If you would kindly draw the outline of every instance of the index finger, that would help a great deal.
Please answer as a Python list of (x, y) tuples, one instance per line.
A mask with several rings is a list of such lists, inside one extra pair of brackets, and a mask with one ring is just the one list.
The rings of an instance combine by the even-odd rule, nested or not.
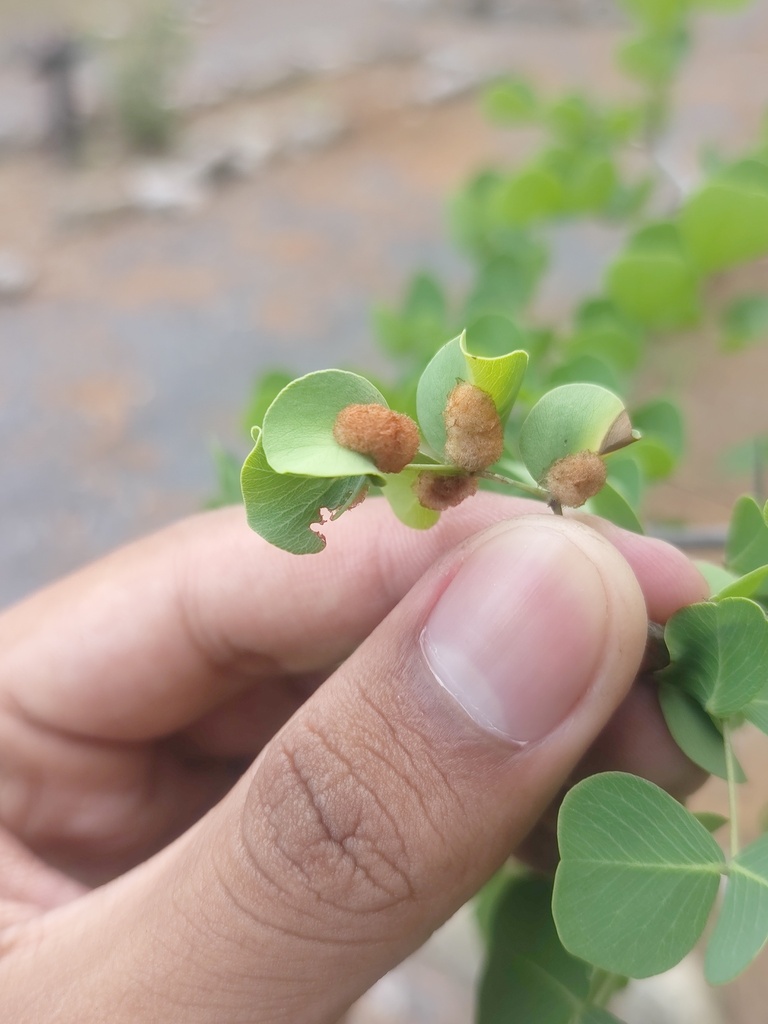
[[(328, 529), (328, 544), (322, 555), (300, 558), (274, 548), (249, 531), (240, 507), (199, 515), (127, 547), (20, 604), (0, 617), (0, 697), (38, 724), (84, 736), (115, 740), (144, 740), (174, 733), (259, 681), (327, 671), (344, 659), (381, 621), (434, 561), (477, 531), (499, 520), (523, 513), (552, 514), (541, 504), (484, 493), (444, 516), (434, 529), (420, 533), (398, 523), (383, 500), (372, 499)], [(651, 617), (663, 622), (676, 608), (705, 596), (702, 578), (681, 553), (660, 542), (631, 535), (596, 520), (598, 527), (629, 561), (642, 586)]]

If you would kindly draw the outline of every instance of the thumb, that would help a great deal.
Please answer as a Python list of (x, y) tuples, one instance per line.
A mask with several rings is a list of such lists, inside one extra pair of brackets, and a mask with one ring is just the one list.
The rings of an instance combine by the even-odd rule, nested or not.
[[(110, 949), (110, 971), (68, 970), (91, 988), (88, 1010), (114, 1022), (178, 1018), (192, 1024), (255, 1021), (330, 1024), (379, 977), (416, 948), (481, 886), (528, 833), (628, 691), (643, 655), (647, 620), (642, 592), (629, 566), (606, 540), (581, 523), (537, 515), (506, 522), (470, 539), (431, 570), (358, 650), (277, 735), (229, 797), (180, 841), (139, 870), (90, 897), (90, 930), (79, 938), (78, 955), (87, 966)], [(112, 910), (94, 927), (94, 913), (107, 900)], [(120, 989), (141, 976), (139, 992)], [(56, 911), (60, 923), (74, 909)]]

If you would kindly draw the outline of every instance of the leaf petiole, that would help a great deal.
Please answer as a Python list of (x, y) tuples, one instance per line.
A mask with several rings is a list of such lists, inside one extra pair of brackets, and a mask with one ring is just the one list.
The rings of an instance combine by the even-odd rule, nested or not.
[(737, 791), (737, 774), (736, 761), (733, 746), (733, 726), (729, 719), (723, 723), (723, 735), (725, 751), (726, 773), (729, 807), (729, 843), (731, 860), (738, 855), (740, 848), (738, 813), (739, 813)]
[(532, 496), (540, 500), (544, 500), (549, 496), (547, 491), (533, 484), (529, 484), (500, 474), (488, 471), (484, 471), (476, 474), (478, 478), (496, 482), (516, 489)]

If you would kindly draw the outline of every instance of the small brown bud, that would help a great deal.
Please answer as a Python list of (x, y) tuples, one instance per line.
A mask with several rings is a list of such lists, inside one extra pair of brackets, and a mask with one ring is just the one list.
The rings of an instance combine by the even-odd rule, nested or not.
[(453, 389), (448, 397), (443, 414), (446, 430), (445, 456), (450, 462), (470, 473), (482, 471), (497, 461), (502, 455), (504, 446), (503, 427), (494, 402), (489, 394), (471, 383), (460, 382)]
[(478, 482), (475, 477), (462, 475), (447, 475), (424, 471), (418, 475), (414, 484), (414, 490), (419, 501), (423, 507), (437, 511), (443, 511), (449, 508), (457, 506), (467, 498), (473, 496), (478, 491)]
[(563, 506), (575, 508), (582, 506), (587, 500), (597, 494), (605, 484), (607, 472), (604, 462), (596, 452), (584, 451), (572, 454), (558, 460), (550, 467), (545, 480), (545, 485), (552, 497)]
[(340, 411), (334, 423), (333, 436), (341, 446), (369, 457), (382, 473), (398, 473), (414, 459), (419, 449), (420, 442), (418, 425), (409, 417), (380, 404), (351, 404)]

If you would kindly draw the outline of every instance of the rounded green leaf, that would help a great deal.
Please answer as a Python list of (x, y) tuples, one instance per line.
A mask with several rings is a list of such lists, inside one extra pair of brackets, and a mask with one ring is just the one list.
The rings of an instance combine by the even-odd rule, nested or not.
[(429, 450), (429, 454), (439, 460), (443, 458), (446, 436), (443, 414), (448, 396), (459, 380), (468, 380), (469, 371), (458, 336), (438, 350), (421, 375), (417, 389), (417, 416), (420, 428)]
[(724, 898), (715, 927), (708, 944), (705, 956), (705, 975), (710, 984), (722, 984), (731, 981), (749, 965), (768, 941), (768, 834), (764, 834), (736, 855), (730, 863)]
[(572, 358), (567, 358), (557, 364), (547, 378), (547, 384), (549, 388), (572, 383), (593, 383), (613, 391), (621, 387), (621, 381), (613, 367), (597, 355), (583, 355)]
[(645, 326), (658, 329), (676, 327), (694, 322), (698, 316), (700, 280), (699, 274), (684, 248), (677, 230), (672, 224), (660, 224), (643, 230), (632, 239), (627, 248), (608, 269), (606, 280), (607, 293), (621, 312)]
[(546, 166), (540, 165), (533, 165), (506, 179), (494, 199), (494, 212), (502, 224), (514, 226), (528, 225), (536, 221), (557, 215), (562, 209), (564, 197), (564, 186), (558, 175)]
[(344, 477), (362, 475), (380, 476), (379, 472), (370, 458), (342, 447), (333, 437), (334, 424), (340, 411), (351, 404), (388, 404), (380, 392), (366, 379), (356, 374), (340, 370), (326, 370), (312, 373), (295, 380), (280, 392), (265, 414), (263, 428), (263, 447), (269, 465), (278, 473), (289, 473), (317, 477)]
[(632, 449), (632, 456), (641, 470), (644, 479), (649, 482), (655, 482), (666, 478), (673, 472), (677, 461), (672, 453), (664, 443), (653, 437), (647, 437), (644, 432)]
[[(482, 345), (474, 346), (470, 349), (467, 333), (465, 331), (459, 339), (461, 350), (469, 370), (469, 381), (491, 396), (503, 423), (505, 422), (519, 393), (528, 363), (527, 351), (509, 348), (504, 354), (490, 355), (484, 353)], [(510, 347), (519, 342), (519, 334), (511, 330), (509, 338)]]
[(727, 719), (742, 711), (764, 686), (768, 661), (768, 622), (759, 604), (741, 597), (729, 597), (717, 602), (702, 602), (680, 609), (665, 626), (665, 640), (671, 656), (671, 663), (660, 675), (661, 680), (677, 686), (693, 696), (713, 718)]
[(768, 166), (755, 160), (742, 162), (727, 169), (686, 202), (680, 212), (678, 219), (682, 238), (696, 263), (703, 271), (711, 272), (751, 260), (768, 253)]
[(420, 428), (429, 448), (429, 453), (440, 461), (443, 457), (446, 435), (443, 414), (448, 397), (458, 381), (467, 381), (487, 392), (492, 398), (503, 423), (508, 416), (520, 388), (528, 361), (528, 353), (520, 350), (497, 356), (476, 355), (467, 350), (466, 332), (441, 348), (426, 367), (419, 381), (417, 392), (417, 412)]
[(664, 445), (676, 462), (683, 456), (685, 445), (685, 431), (683, 418), (679, 407), (676, 403), (663, 399), (655, 399), (632, 410), (632, 424), (641, 432), (644, 438), (649, 437)]
[(709, 833), (681, 804), (650, 782), (623, 773), (608, 773), (588, 778), (569, 791), (560, 810), (558, 828), (561, 862), (556, 875), (553, 905), (555, 921), (563, 944), (570, 952), (598, 966), (632, 977), (647, 977), (675, 966), (691, 949), (701, 934), (717, 892), (724, 861), (721, 849)]
[(513, 124), (530, 122), (536, 118), (539, 112), (539, 102), (530, 84), (525, 80), (518, 78), (508, 78), (490, 85), (484, 94), (482, 100), (484, 112), (488, 118), (496, 122)]
[(515, 350), (522, 350), (526, 343), (526, 335), (509, 316), (498, 313), (486, 313), (471, 322), (466, 329), (465, 335), (464, 350), (478, 356), (494, 358), (507, 355)]
[(521, 458), (535, 480), (542, 482), (553, 463), (567, 455), (588, 451), (605, 454), (630, 442), (633, 438), (628, 415), (621, 399), (613, 393), (597, 385), (589, 384), (567, 384), (549, 391), (535, 405), (522, 425), (519, 442)]
[(420, 472), (434, 468), (427, 466), (409, 466), (398, 474), (388, 474), (384, 476), (383, 495), (389, 502), (392, 509), (399, 520), (409, 527), (417, 529), (427, 529), (436, 524), (440, 517), (440, 512), (424, 508), (419, 502), (413, 489), (416, 480)]
[(619, 63), (627, 73), (654, 87), (664, 86), (669, 82), (676, 72), (690, 45), (690, 39), (683, 26), (664, 32), (652, 31), (625, 44), (619, 52)]
[(762, 510), (755, 500), (748, 496), (744, 496), (735, 503), (732, 514), (726, 544), (725, 561), (727, 569), (740, 575), (752, 571), (768, 564), (768, 527)]
[[(668, 728), (674, 740), (689, 759), (709, 773), (723, 779), (727, 779), (727, 773), (724, 738), (710, 717), (696, 700), (676, 686), (662, 682), (659, 687), (659, 702)], [(741, 782), (747, 781), (743, 771), (737, 763), (736, 781)]]
[(637, 366), (642, 354), (642, 335), (638, 328), (619, 312), (613, 303), (603, 300), (589, 302), (582, 305), (577, 314), (574, 335), (568, 340), (566, 351), (570, 357), (592, 356), (603, 360), (620, 372), (631, 371)]
[(266, 411), (280, 392), (294, 379), (294, 375), (280, 369), (270, 371), (260, 376), (254, 387), (242, 422), (249, 432), (254, 425), (261, 427)]
[(704, 560), (694, 560), (694, 563), (708, 584), (709, 586), (710, 597), (718, 595), (719, 592), (734, 582), (739, 578), (721, 566)]
[(539, 877), (529, 875), (508, 880), (497, 896), (492, 918), (489, 951), (478, 994), (477, 1024), (506, 1024), (511, 1021), (542, 1022), (549, 1024), (582, 1024), (588, 1001), (591, 970), (587, 964), (575, 958), (564, 949), (557, 934), (551, 915), (552, 882)]
[(743, 710), (744, 717), (752, 724), (756, 726), (764, 734), (768, 735), (768, 685), (757, 694)]
[(629, 14), (650, 28), (657, 31), (664, 31), (679, 24), (687, 11), (689, 0), (620, 0), (620, 4), (627, 10)]
[(768, 595), (768, 564), (729, 582), (714, 596), (712, 600), (719, 600), (729, 597), (742, 597), (756, 599), (765, 599)]
[(694, 813), (695, 818), (712, 834), (720, 830), (724, 825), (728, 824), (728, 818), (715, 812), (700, 811)]
[(601, 517), (625, 529), (638, 534), (643, 534), (644, 530), (639, 518), (626, 498), (615, 487), (606, 482), (598, 494), (589, 499), (585, 506), (585, 511)]
[(278, 547), (295, 554), (319, 553), (325, 546), (325, 539), (311, 527), (324, 522), (323, 509), (331, 512), (348, 507), (363, 491), (368, 481), (365, 476), (337, 479), (321, 479), (314, 477), (277, 474), (267, 462), (260, 436), (255, 433), (256, 444), (243, 465), (241, 483), (249, 526), (266, 540)]

